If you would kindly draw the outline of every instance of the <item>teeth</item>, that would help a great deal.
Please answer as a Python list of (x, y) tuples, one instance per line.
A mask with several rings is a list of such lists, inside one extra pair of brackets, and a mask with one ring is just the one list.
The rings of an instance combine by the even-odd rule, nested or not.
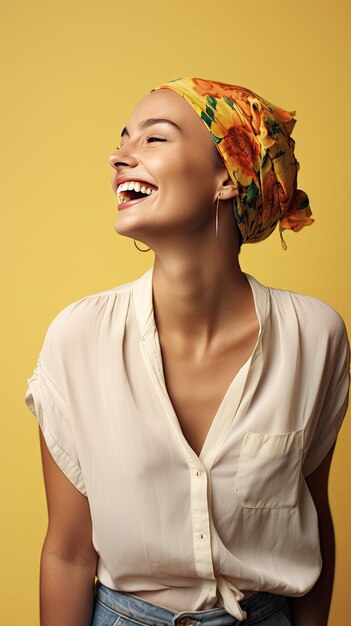
[(117, 190), (118, 203), (120, 204), (128, 200), (122, 196), (122, 192), (128, 190), (128, 191), (133, 190), (137, 192), (140, 192), (146, 195), (150, 195), (157, 190), (144, 186), (146, 185), (140, 186), (140, 182), (134, 181), (127, 181), (121, 184), (120, 184)]
[(145, 186), (146, 185), (140, 186), (140, 182), (131, 181), (127, 181), (118, 186), (117, 192), (121, 193), (120, 192), (122, 191), (129, 190), (134, 190), (138, 192), (140, 191), (143, 193), (147, 193), (148, 195), (154, 191), (156, 191), (155, 190)]

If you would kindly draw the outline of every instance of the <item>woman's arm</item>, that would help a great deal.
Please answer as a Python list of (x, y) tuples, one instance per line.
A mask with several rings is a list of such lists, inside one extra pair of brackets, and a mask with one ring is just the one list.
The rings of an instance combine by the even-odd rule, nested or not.
[(320, 576), (312, 589), (305, 596), (289, 598), (294, 619), (293, 626), (327, 626), (333, 588), (335, 561), (335, 545), (333, 524), (328, 497), (328, 479), (331, 461), (335, 447), (335, 443), (328, 454), (318, 468), (309, 475), (306, 480), (318, 514), (320, 542), (323, 566)]
[(42, 547), (40, 567), (40, 626), (91, 626), (94, 598), (94, 581), (98, 556), (92, 544), (92, 524), (88, 500), (68, 479), (51, 456), (42, 433), (39, 428), (42, 461), (49, 520), (47, 533)]

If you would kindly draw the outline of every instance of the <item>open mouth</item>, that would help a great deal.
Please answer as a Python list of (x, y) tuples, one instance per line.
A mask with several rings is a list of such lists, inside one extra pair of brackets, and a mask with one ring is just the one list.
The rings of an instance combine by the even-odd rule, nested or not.
[(137, 195), (135, 192), (128, 192), (128, 196), (123, 196), (121, 200), (118, 200), (118, 208), (120, 209), (127, 208), (132, 205), (146, 201), (150, 196), (155, 194), (146, 195), (140, 194)]
[(144, 199), (153, 194), (154, 192), (153, 190), (151, 194), (146, 194), (141, 192), (141, 191), (130, 190), (121, 191), (118, 195), (122, 203), (125, 201), (127, 202), (133, 200), (140, 199)]
[(118, 205), (120, 209), (121, 208), (129, 206), (138, 202), (141, 202), (157, 192), (157, 188), (148, 188), (148, 193), (146, 192), (145, 187), (143, 187), (145, 191), (137, 191), (133, 189), (127, 189), (117, 192)]

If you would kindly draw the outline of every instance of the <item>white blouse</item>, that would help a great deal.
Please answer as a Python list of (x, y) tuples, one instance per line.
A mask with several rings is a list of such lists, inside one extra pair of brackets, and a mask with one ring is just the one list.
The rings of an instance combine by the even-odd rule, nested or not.
[(319, 466), (334, 442), (348, 407), (350, 350), (345, 324), (335, 309), (313, 297), (265, 286), (245, 273), (252, 290), (260, 328), (254, 351), (231, 382), (216, 413), (199, 457), (185, 439), (166, 388), (158, 334), (153, 313), (152, 267), (135, 280), (80, 299), (63, 308), (49, 325), (37, 365), (28, 383), (24, 401), (37, 418), (51, 454), (65, 475), (89, 500), (93, 526), (93, 544), (99, 556), (96, 575), (105, 586), (139, 596), (173, 610), (207, 610), (220, 605), (241, 622), (247, 615), (238, 602), (252, 592), (265, 591), (298, 597), (308, 592), (318, 579), (322, 565), (319, 542), (317, 512), (304, 478)]

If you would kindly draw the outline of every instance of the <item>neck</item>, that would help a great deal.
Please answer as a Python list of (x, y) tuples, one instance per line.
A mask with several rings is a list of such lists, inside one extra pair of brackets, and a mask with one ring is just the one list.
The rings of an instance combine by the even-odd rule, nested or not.
[(192, 251), (191, 258), (169, 255), (161, 258), (156, 253), (153, 274), (153, 300), (155, 320), (159, 334), (178, 341), (184, 345), (198, 345), (204, 350), (215, 344), (216, 340), (220, 336), (233, 334), (238, 325), (244, 323), (248, 308), (254, 308), (251, 288), (241, 268), (237, 256), (233, 258), (216, 255), (197, 255), (195, 259)]

